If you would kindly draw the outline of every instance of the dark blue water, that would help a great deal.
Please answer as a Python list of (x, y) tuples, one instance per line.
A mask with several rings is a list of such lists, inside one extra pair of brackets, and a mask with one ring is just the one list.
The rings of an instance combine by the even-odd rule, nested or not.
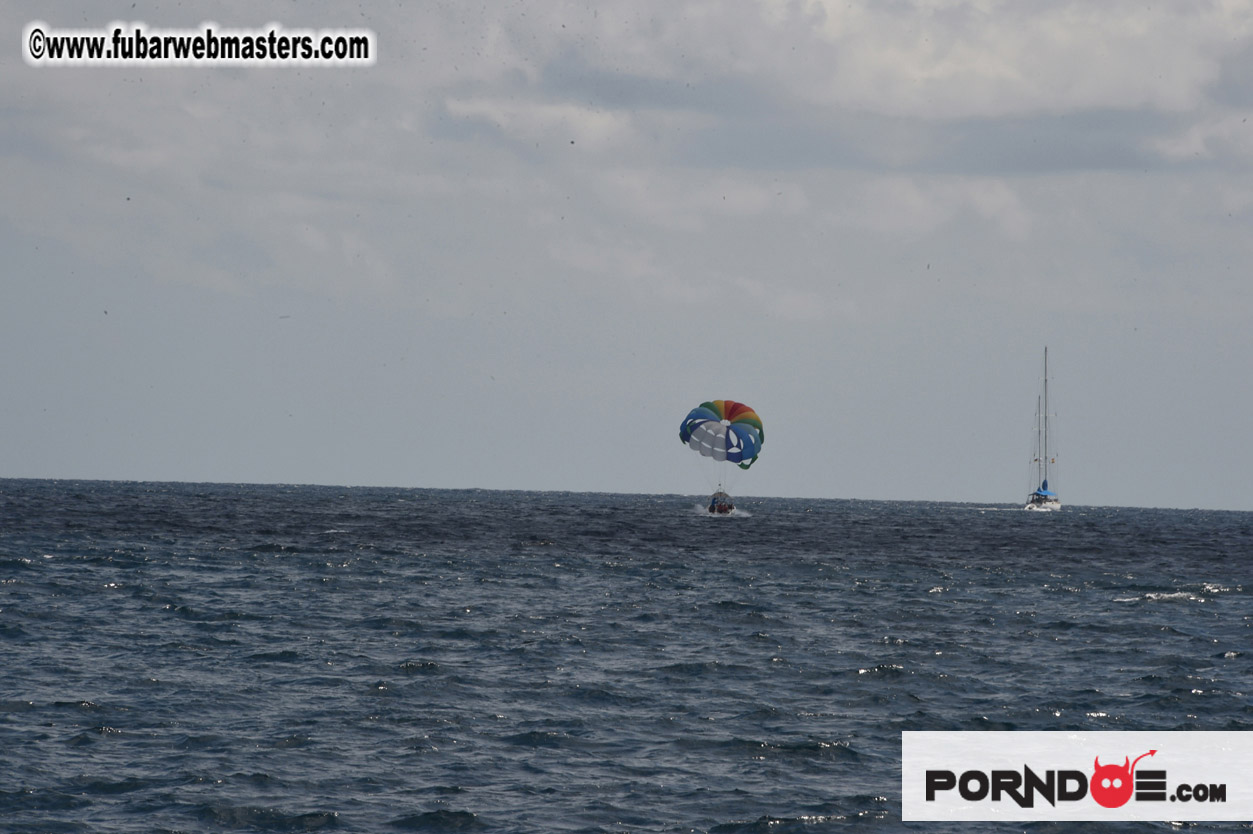
[[(738, 516), (712, 518), (695, 510), (702, 497), (0, 480), (0, 831), (686, 832), (959, 831), (977, 827), (900, 821), (900, 749), (903, 730), (1251, 730), (1253, 716), (1253, 514), (1070, 507), (1056, 515), (966, 505), (740, 498)], [(1121, 825), (1118, 830), (1173, 830), (1164, 824)], [(1192, 830), (1246, 830), (1239, 824), (1209, 824)]]

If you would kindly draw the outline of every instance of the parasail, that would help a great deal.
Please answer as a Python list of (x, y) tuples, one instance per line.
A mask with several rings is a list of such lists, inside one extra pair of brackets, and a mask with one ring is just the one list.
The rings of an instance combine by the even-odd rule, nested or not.
[(736, 464), (743, 469), (747, 469), (756, 461), (764, 442), (764, 431), (761, 420), (750, 406), (731, 400), (714, 400), (702, 404), (688, 413), (680, 428), (680, 438), (682, 442), (702, 455), (718, 461), (728, 461)]

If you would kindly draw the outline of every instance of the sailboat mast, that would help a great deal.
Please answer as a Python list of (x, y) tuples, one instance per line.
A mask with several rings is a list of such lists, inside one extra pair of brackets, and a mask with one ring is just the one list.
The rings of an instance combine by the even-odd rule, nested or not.
[(1043, 437), (1042, 416), (1041, 397), (1037, 395), (1036, 423), (1037, 435), (1036, 442), (1034, 447), (1035, 459), (1037, 470), (1035, 477), (1035, 481), (1034, 488), (1039, 488), (1042, 477), (1042, 457)]
[(1043, 480), (1047, 482), (1048, 472), (1048, 419), (1049, 415), (1048, 404), (1048, 379), (1047, 346), (1045, 346), (1044, 353), (1043, 416)]

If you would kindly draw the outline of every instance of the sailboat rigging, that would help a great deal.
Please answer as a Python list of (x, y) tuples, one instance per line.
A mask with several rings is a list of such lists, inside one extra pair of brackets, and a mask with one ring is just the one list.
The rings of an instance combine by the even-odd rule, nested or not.
[(1054, 490), (1050, 489), (1049, 480), (1049, 467), (1056, 463), (1056, 457), (1049, 447), (1048, 354), (1045, 346), (1044, 355), (1044, 374), (1042, 395), (1037, 398), (1035, 451), (1033, 461), (1035, 490), (1029, 494), (1024, 509), (1032, 511), (1054, 511), (1062, 509), (1060, 499)]

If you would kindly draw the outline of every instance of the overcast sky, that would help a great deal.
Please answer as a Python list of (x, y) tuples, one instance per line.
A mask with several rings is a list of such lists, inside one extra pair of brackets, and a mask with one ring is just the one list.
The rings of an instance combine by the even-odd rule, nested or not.
[[(737, 495), (1019, 503), (1026, 497), (1043, 350), (1049, 348), (1058, 491), (1066, 504), (1253, 509), (1253, 3), (1237, 2), (711, 1), (322, 3), (18, 2), (0, 11), (0, 234), (0, 476), (528, 489), (699, 494), (709, 489), (706, 468), (677, 438), (686, 411), (709, 398), (739, 399), (758, 410), (767, 432), (760, 460), (733, 483)], [(22, 29), (36, 19), (64, 29), (137, 21), (152, 27), (367, 28), (378, 34), (376, 65), (356, 68), (28, 67), (20, 49)]]

